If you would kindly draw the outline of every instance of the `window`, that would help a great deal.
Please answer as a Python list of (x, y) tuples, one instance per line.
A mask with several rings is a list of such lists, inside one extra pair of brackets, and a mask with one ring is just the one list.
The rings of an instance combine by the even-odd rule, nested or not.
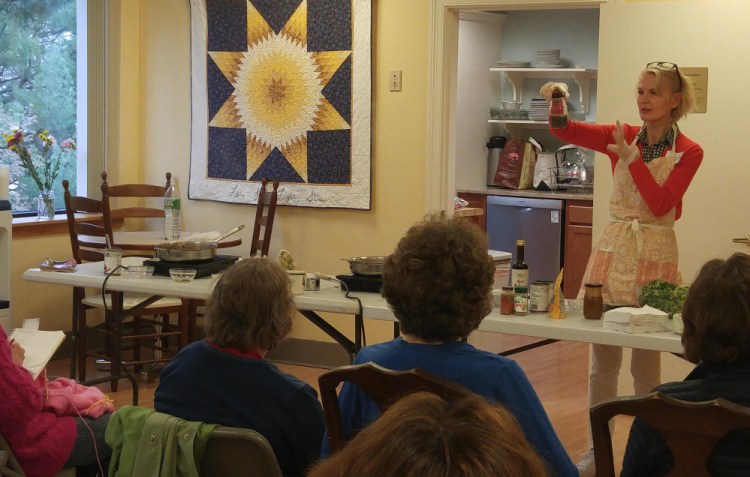
[[(89, 170), (101, 170), (101, 165), (90, 165), (87, 160), (91, 153), (90, 137), (103, 138), (104, 121), (94, 121), (95, 131), (89, 129), (88, 116), (100, 117), (96, 110), (103, 111), (104, 32), (106, 0), (5, 0), (0, 3), (0, 131), (9, 135), (15, 127), (26, 132), (26, 141), (33, 156), (40, 166), (42, 144), (37, 134), (45, 129), (56, 139), (49, 156), (54, 162), (59, 159), (59, 170), (52, 185), (56, 208), (64, 209), (62, 180), (67, 178), (76, 194), (85, 194), (87, 190), (87, 175)], [(10, 199), (14, 217), (37, 213), (38, 184), (23, 167), (17, 154), (7, 148), (4, 140), (0, 145), (0, 165), (10, 169)], [(68, 137), (77, 143), (77, 149), (64, 151), (59, 146)], [(92, 84), (91, 77), (101, 79)], [(94, 148), (98, 153), (100, 148), (95, 144)], [(94, 154), (101, 159), (104, 154)], [(95, 45), (93, 50), (86, 45)]]

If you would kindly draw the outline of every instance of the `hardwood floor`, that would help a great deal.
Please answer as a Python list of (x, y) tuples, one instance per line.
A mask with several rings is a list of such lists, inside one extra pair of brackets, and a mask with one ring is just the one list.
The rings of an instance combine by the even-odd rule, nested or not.
[[(574, 342), (559, 342), (522, 352), (512, 356), (524, 370), (537, 392), (562, 443), (574, 462), (578, 461), (583, 453), (588, 449), (588, 345)], [(477, 347), (495, 352), (520, 346), (536, 341), (532, 338), (486, 333), (477, 333), (469, 339)], [(622, 456), (632, 419), (618, 416), (613, 437), (613, 443), (617, 474), (621, 465)], [(317, 378), (326, 369), (278, 363), (279, 368), (296, 376), (318, 389)], [(110, 396), (118, 407), (131, 403), (132, 395), (130, 383), (121, 379), (119, 391), (111, 393), (108, 384), (100, 385), (101, 389)], [(147, 381), (139, 380), (139, 405), (153, 408), (153, 395), (159, 380), (154, 378)], [(50, 375), (67, 375), (68, 360), (58, 360), (50, 363), (49, 370)], [(96, 371), (92, 367), (88, 374), (91, 378), (106, 375)]]

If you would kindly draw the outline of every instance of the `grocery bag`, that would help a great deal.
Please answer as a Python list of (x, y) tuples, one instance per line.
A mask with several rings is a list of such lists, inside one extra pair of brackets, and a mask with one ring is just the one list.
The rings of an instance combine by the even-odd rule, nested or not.
[(506, 143), (499, 161), (493, 184), (512, 189), (528, 189), (532, 187), (533, 179), (533, 173), (536, 161), (537, 148), (527, 141), (509, 140)]

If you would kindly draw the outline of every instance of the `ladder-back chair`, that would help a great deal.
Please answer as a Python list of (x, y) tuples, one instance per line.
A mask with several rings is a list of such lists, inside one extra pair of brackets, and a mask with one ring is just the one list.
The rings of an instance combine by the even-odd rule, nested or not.
[[(132, 321), (133, 333), (126, 334), (124, 330), (124, 316), (112, 317), (112, 300), (110, 294), (87, 296), (84, 287), (73, 287), (73, 314), (72, 323), (73, 357), (71, 365), (71, 377), (75, 377), (75, 361), (78, 366), (78, 379), (86, 382), (86, 366), (88, 357), (108, 359), (110, 363), (111, 376), (127, 377), (121, 374), (120, 365), (122, 361), (123, 341), (131, 344), (127, 348), (133, 350), (133, 358), (127, 364), (138, 367), (169, 361), (170, 357), (141, 358), (141, 347), (167, 352), (157, 341), (170, 336), (177, 336), (181, 347), (187, 341), (188, 305), (178, 298), (163, 298), (142, 309), (134, 308), (145, 298), (125, 293), (123, 308), (137, 314)], [(73, 257), (77, 263), (92, 261), (102, 261), (107, 242), (114, 242), (108, 202), (81, 196), (73, 196), (69, 189), (69, 184), (66, 179), (63, 183), (67, 219)], [(88, 350), (88, 336), (95, 331), (103, 333), (105, 338), (105, 352)], [(90, 326), (86, 321), (87, 310), (106, 307), (104, 322)], [(178, 325), (173, 325), (144, 317), (154, 315), (165, 315), (178, 314)], [(113, 391), (117, 390), (117, 380), (111, 381)], [(85, 218), (76, 218), (76, 214), (85, 214)], [(150, 326), (146, 331), (141, 329), (143, 325)]]
[(259, 251), (261, 256), (267, 256), (269, 251), (270, 243), (277, 203), (277, 197), (279, 182), (275, 180), (272, 185), (272, 190), (267, 190), (268, 179), (263, 177), (259, 191), (254, 225), (250, 252), (250, 256), (255, 256)]

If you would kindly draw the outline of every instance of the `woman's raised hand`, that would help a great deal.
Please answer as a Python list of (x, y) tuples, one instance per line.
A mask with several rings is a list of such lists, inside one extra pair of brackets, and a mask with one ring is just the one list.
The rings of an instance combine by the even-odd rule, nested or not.
[(612, 135), (615, 143), (607, 146), (607, 149), (611, 152), (617, 154), (626, 166), (630, 164), (638, 157), (639, 153), (638, 149), (636, 145), (637, 138), (636, 136), (630, 144), (625, 141), (624, 134), (624, 128), (618, 119)]
[(569, 97), (568, 87), (566, 83), (554, 82), (546, 82), (540, 89), (540, 95), (548, 101), (550, 101), (554, 92), (559, 91), (563, 93), (566, 99)]

